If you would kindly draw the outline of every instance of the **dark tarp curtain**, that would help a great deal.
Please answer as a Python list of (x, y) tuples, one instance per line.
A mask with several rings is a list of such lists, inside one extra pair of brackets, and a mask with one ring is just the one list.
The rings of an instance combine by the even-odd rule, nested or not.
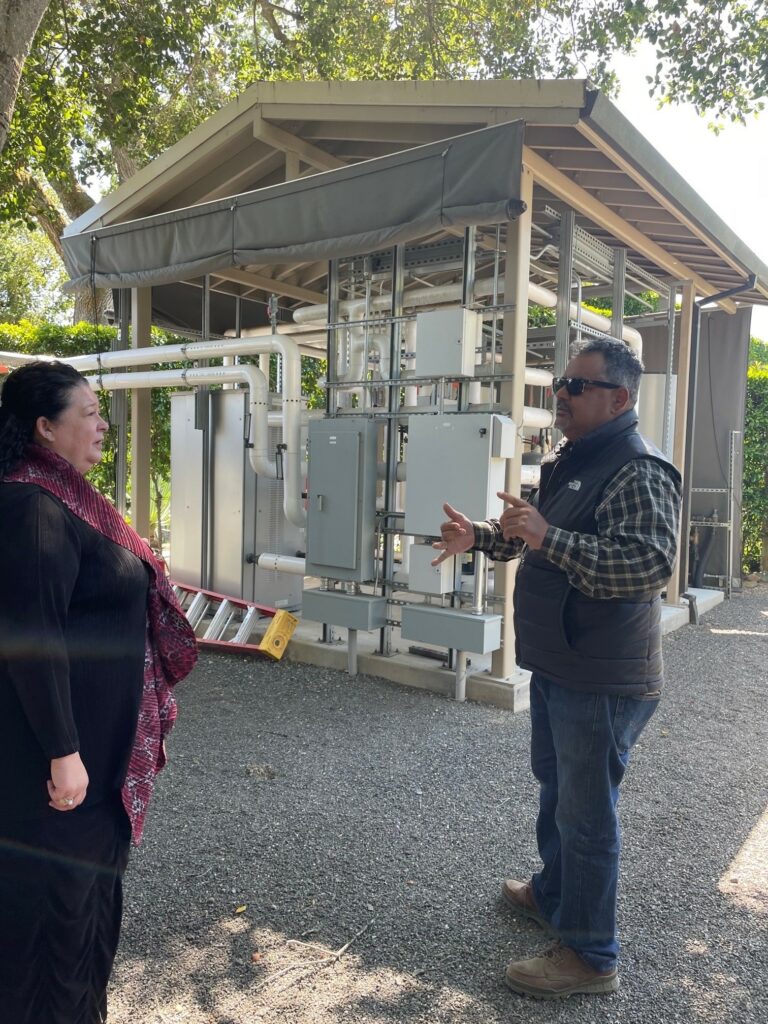
[(415, 239), (444, 227), (499, 223), (516, 218), (521, 211), (520, 186), (524, 122), (515, 121), (241, 195), (63, 238), (64, 258), (71, 280), (66, 289), (147, 287), (253, 264), (281, 264), (360, 255)]

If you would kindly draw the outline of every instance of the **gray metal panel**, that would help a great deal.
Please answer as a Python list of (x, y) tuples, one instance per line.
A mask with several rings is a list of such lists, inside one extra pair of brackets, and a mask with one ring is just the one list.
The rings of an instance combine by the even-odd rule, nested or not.
[(358, 559), (357, 542), (359, 528), (360, 434), (335, 434), (322, 437), (314, 436), (311, 445), (311, 470), (309, 484), (308, 547), (313, 564), (351, 569), (356, 568)]
[[(245, 541), (245, 555), (266, 553), (295, 556), (304, 553), (305, 545), (304, 530), (288, 523), (283, 512), (283, 482), (269, 477), (260, 476), (255, 478), (256, 483), (253, 510), (246, 513), (246, 523), (251, 522), (253, 528)], [(250, 566), (246, 566), (244, 597), (279, 608), (296, 609), (300, 607), (304, 576)], [(274, 451), (282, 436), (281, 428), (269, 428), (268, 437), (270, 450)], [(246, 473), (253, 475), (246, 456)], [(247, 487), (246, 496), (251, 493)]]
[(194, 429), (195, 409), (193, 393), (173, 393), (171, 397), (171, 520), (170, 571), (176, 581), (193, 586), (201, 586), (201, 555), (202, 543), (201, 528), (202, 506), (202, 449), (203, 433)]
[(302, 617), (313, 621), (368, 631), (380, 628), (386, 625), (387, 611), (387, 603), (385, 597), (366, 595), (348, 595), (339, 591), (314, 590), (304, 590), (302, 602)]
[[(212, 540), (211, 589), (224, 594), (240, 597), (243, 592), (245, 509), (245, 489), (246, 485), (244, 437), (245, 393), (240, 390), (221, 390), (210, 393), (212, 468), (212, 493), (211, 526)], [(249, 466), (248, 482), (252, 490), (255, 485), (255, 477)]]
[(493, 614), (476, 615), (455, 609), (416, 605), (402, 607), (401, 634), (403, 638), (448, 648), (476, 653), (488, 653), (499, 648), (501, 644), (501, 616)]
[(373, 419), (354, 416), (311, 421), (309, 429), (309, 464), (307, 538), (307, 574), (360, 582), (371, 580), (374, 574), (375, 518), (378, 425)]
[(410, 416), (408, 430), (405, 532), (414, 535), (437, 535), (444, 516), (442, 505), (446, 501), (475, 521), (481, 521), (500, 514), (504, 505), (495, 493), (505, 487), (505, 459), (491, 457), (495, 421), (500, 417), (483, 412), (441, 416)]

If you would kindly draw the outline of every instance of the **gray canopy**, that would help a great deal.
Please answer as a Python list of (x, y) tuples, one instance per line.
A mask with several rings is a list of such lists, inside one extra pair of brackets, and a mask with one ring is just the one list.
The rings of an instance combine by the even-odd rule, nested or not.
[(366, 254), (417, 238), (445, 227), (500, 223), (517, 218), (524, 206), (519, 199), (524, 122), (515, 121), (228, 198), (62, 238), (64, 259), (72, 281), (65, 287), (70, 291), (93, 287), (131, 288), (158, 285), (252, 264), (283, 264)]

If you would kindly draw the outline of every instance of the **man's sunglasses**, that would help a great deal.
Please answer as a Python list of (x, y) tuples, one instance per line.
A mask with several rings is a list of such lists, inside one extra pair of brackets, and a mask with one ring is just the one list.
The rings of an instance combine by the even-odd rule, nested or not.
[(616, 389), (622, 387), (622, 385), (600, 380), (594, 380), (578, 377), (554, 377), (552, 383), (553, 394), (555, 394), (564, 387), (570, 396), (578, 396), (584, 393), (585, 389), (589, 386), (599, 387), (606, 389)]

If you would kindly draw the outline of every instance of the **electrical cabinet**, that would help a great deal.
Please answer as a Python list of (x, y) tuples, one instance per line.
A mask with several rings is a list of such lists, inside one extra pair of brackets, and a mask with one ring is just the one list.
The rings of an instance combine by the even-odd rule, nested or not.
[(461, 376), (474, 377), (478, 348), (481, 341), (482, 321), (479, 313), (459, 307), (417, 313), (416, 322), (415, 375), (419, 377)]
[(377, 459), (378, 424), (372, 419), (354, 416), (311, 421), (309, 429), (309, 461), (306, 572), (311, 575), (348, 581), (365, 582), (373, 579), (375, 574)]
[(408, 419), (407, 478), (405, 512), (405, 532), (414, 535), (438, 535), (441, 522), (446, 518), (441, 506), (447, 502), (477, 522), (500, 514), (504, 504), (495, 494), (505, 486), (505, 461), (514, 454), (516, 430), (514, 422), (507, 417), (486, 413), (462, 413), (442, 416), (413, 415)]

